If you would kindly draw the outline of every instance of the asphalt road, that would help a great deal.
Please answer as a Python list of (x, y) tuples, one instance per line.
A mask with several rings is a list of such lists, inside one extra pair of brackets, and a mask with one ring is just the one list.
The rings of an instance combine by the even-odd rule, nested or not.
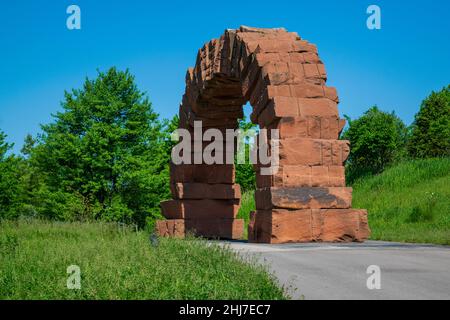
[[(258, 260), (268, 265), (283, 286), (287, 286), (293, 299), (441, 299), (450, 299), (450, 246), (440, 246), (373, 241), (368, 241), (364, 243), (336, 244), (284, 244), (280, 245), (252, 244), (244, 242), (223, 242), (244, 255), (256, 256)], [(370, 276), (372, 286), (377, 283), (375, 275), (367, 273), (367, 268), (372, 265), (380, 267), (379, 279), (380, 289), (368, 289), (367, 280)]]

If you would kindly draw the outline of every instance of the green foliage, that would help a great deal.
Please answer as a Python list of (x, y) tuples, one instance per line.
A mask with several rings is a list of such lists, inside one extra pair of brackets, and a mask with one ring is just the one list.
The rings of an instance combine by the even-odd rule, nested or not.
[(25, 157), (29, 157), (36, 143), (36, 141), (32, 136), (31, 134), (27, 134), (26, 138), (25, 136), (24, 144), (21, 150), (21, 152), (24, 156)]
[[(248, 139), (244, 141), (245, 143), (245, 153), (246, 159), (245, 163), (237, 164), (237, 158), (235, 162), (236, 170), (236, 183), (238, 183), (243, 191), (254, 190), (256, 186), (256, 182), (255, 173), (253, 166), (250, 162), (250, 147)], [(239, 128), (244, 134), (249, 130), (254, 130), (257, 126), (249, 121), (247, 121), (245, 115), (244, 118), (239, 120)]]
[(11, 217), (15, 216), (15, 213), (20, 207), (22, 191), (20, 182), (21, 178), (21, 174), (22, 160), (12, 155), (7, 154), (13, 145), (6, 142), (7, 136), (0, 130), (0, 217)]
[(74, 220), (103, 219), (107, 221), (120, 221), (144, 226), (147, 218), (156, 219), (159, 215), (159, 202), (163, 199), (169, 197), (168, 179), (168, 167), (171, 144), (169, 134), (177, 122), (177, 117), (170, 121), (160, 121), (143, 92), (139, 91), (134, 82), (134, 77), (127, 71), (123, 72), (111, 67), (106, 73), (100, 72), (95, 80), (86, 79), (83, 88), (66, 92), (62, 105), (63, 111), (54, 115), (55, 122), (42, 126), (43, 132), (35, 142), (31, 137), (27, 137), (22, 151), (29, 160), (29, 201), (30, 210), (50, 218)]
[(7, 138), (6, 134), (4, 132), (0, 131), (0, 161), (4, 161), (7, 157), (6, 158), (6, 154), (13, 146), (13, 145), (6, 142), (6, 138)]
[(359, 179), (353, 185), (353, 207), (367, 209), (369, 214), (369, 224), (372, 231), (371, 239), (394, 241), (450, 244), (450, 188), (450, 159), (446, 158), (415, 160), (404, 162), (387, 169), (379, 175)]
[(375, 106), (366, 111), (359, 119), (352, 120), (347, 117), (349, 126), (342, 135), (342, 139), (350, 141), (351, 149), (347, 164), (347, 171), (349, 182), (363, 175), (379, 173), (387, 166), (401, 159), (405, 156), (405, 148), (407, 129), (403, 122), (393, 113), (388, 113), (381, 111)]
[[(0, 299), (206, 299), (286, 299), (285, 291), (278, 286), (273, 275), (253, 258), (245, 258), (228, 248), (194, 239), (181, 240), (160, 238), (157, 247), (150, 244), (148, 233), (112, 223), (86, 223), (50, 222), (18, 219), (14, 221), (0, 221)], [(66, 286), (68, 275), (66, 271), (69, 265), (78, 265), (81, 271), (81, 290), (69, 290)]]
[(246, 164), (236, 164), (236, 183), (238, 183), (241, 187), (242, 191), (254, 190), (256, 187), (255, 176), (255, 172), (253, 168), (253, 165), (249, 163), (244, 163)]
[(250, 218), (250, 214), (252, 211), (256, 211), (256, 208), (254, 194), (254, 190), (247, 190), (242, 194), (241, 203), (238, 214), (237, 218), (242, 219), (244, 219), (245, 225), (244, 229), (245, 235), (244, 233), (244, 238), (247, 238), (248, 225)]
[(431, 157), (450, 156), (450, 85), (438, 92), (432, 92), (422, 103), (419, 112), (415, 115), (415, 120), (412, 126), (411, 135), (408, 145), (409, 153), (414, 157), (424, 158)]

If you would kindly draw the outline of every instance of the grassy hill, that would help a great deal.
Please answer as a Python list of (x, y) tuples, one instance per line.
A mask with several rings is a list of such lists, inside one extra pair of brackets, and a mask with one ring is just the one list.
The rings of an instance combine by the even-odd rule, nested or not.
[(353, 184), (353, 207), (367, 209), (369, 213), (369, 222), (372, 232), (371, 239), (410, 242), (450, 244), (450, 159), (437, 159), (417, 160), (401, 163), (386, 170), (381, 175), (363, 178)]
[[(372, 231), (371, 239), (407, 242), (415, 242), (443, 244), (450, 244), (450, 159), (429, 159), (425, 160), (416, 160), (402, 163), (385, 170), (382, 174), (363, 178), (353, 184), (353, 208), (366, 208), (369, 213), (369, 224)], [(239, 217), (244, 219), (248, 222), (249, 212), (255, 210), (253, 192), (246, 192), (243, 196)]]
[[(161, 239), (156, 247), (151, 244), (147, 233), (103, 223), (80, 223), (32, 221), (0, 221), (0, 299), (247, 299), (285, 299), (285, 291), (276, 285), (274, 278), (266, 269), (253, 261), (245, 260), (229, 249), (194, 239), (187, 240)], [(71, 290), (67, 289), (67, 268), (71, 265), (78, 265), (81, 271), (81, 290)]]

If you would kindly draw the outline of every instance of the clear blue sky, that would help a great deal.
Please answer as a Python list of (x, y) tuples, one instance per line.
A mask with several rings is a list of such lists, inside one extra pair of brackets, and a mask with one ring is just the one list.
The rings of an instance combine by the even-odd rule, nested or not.
[[(130, 69), (135, 76), (140, 89), (147, 91), (155, 109), (163, 117), (171, 117), (176, 113), (184, 88), (184, 76), (187, 68), (194, 65), (198, 48), (211, 39), (220, 36), (225, 29), (245, 25), (263, 27), (282, 27), (299, 33), (302, 38), (318, 45), (319, 53), (327, 68), (330, 85), (337, 87), (341, 102), (339, 111), (352, 117), (359, 116), (372, 105), (377, 104), (382, 110), (394, 111), (409, 125), (422, 100), (433, 90), (438, 90), (450, 83), (450, 0), (404, 1), (359, 0), (335, 1), (201, 1), (75, 0), (3, 1), (0, 8), (0, 129), (7, 133), (10, 141), (16, 144), (14, 151), (20, 150), (25, 134), (38, 134), (41, 124), (52, 120), (50, 114), (59, 111), (64, 90), (81, 86), (85, 76), (94, 77), (97, 69), (105, 70), (111, 66)], [(366, 29), (366, 8), (371, 4), (380, 5), (382, 14), (382, 29), (373, 31)], [(71, 4), (80, 5), (82, 15), (82, 29), (70, 31), (66, 27), (66, 8)]]

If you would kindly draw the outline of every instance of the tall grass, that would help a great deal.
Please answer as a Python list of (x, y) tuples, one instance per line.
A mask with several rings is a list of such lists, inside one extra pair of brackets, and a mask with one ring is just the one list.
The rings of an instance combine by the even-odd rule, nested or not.
[(245, 223), (244, 234), (244, 239), (247, 239), (248, 235), (248, 225), (250, 217), (250, 212), (256, 210), (255, 202), (254, 197), (254, 191), (252, 190), (250, 191), (246, 191), (242, 194), (241, 203), (240, 210), (239, 208), (238, 218), (244, 219)]
[[(195, 239), (182, 240), (170, 239), (161, 239), (152, 245), (147, 233), (112, 224), (94, 223), (72, 223), (18, 220), (20, 221), (0, 221), (0, 299), (281, 299), (285, 298), (284, 290), (277, 285), (273, 275), (269, 274), (266, 268), (251, 260), (247, 260), (229, 249)], [(78, 265), (81, 270), (81, 290), (68, 290), (67, 285), (67, 268), (71, 265)]]
[(450, 159), (445, 158), (416, 160), (401, 163), (376, 176), (363, 178), (353, 183), (353, 207), (367, 209), (369, 213), (369, 224), (372, 230), (372, 239), (410, 242), (422, 242), (442, 244), (450, 244)]

